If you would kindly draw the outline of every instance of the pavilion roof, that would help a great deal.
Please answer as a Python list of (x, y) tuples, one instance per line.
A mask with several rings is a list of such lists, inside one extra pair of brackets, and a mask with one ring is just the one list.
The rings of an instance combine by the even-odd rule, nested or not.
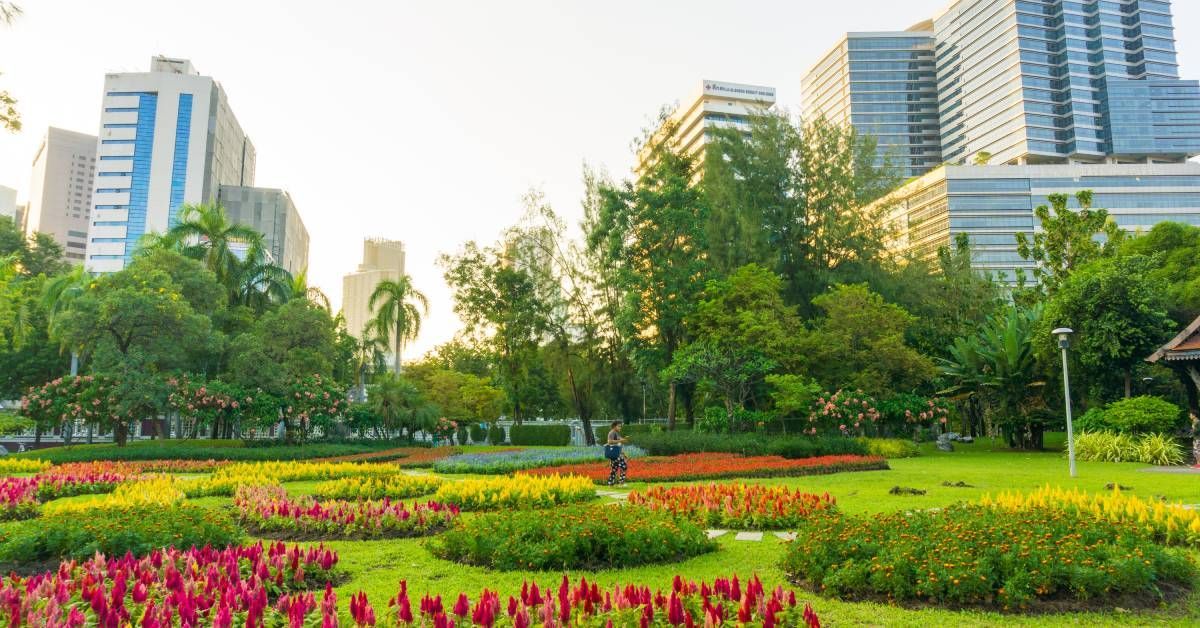
[(1170, 341), (1165, 344), (1148, 357), (1146, 361), (1157, 364), (1160, 360), (1171, 361), (1200, 361), (1200, 317), (1198, 317)]

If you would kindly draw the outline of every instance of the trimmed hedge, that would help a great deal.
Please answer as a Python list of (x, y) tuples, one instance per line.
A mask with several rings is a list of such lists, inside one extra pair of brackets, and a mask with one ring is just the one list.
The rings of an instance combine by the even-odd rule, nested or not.
[[(638, 424), (624, 424), (622, 430), (623, 436), (627, 437), (632, 437), (647, 434), (655, 434), (665, 432), (663, 426), (655, 424), (636, 423)], [(611, 429), (610, 422), (606, 422), (602, 424), (593, 424), (597, 444), (602, 444), (606, 442), (608, 433)]]
[(506, 437), (505, 430), (500, 425), (492, 424), (487, 431), (487, 442), (492, 445), (499, 445), (504, 444)]
[(864, 455), (869, 453), (867, 445), (852, 438), (830, 436), (808, 437), (804, 436), (788, 437), (774, 437), (758, 434), (739, 434), (735, 435), (709, 434), (686, 431), (650, 433), (631, 438), (631, 443), (637, 445), (653, 456), (668, 456), (692, 453), (734, 453), (750, 456), (775, 455), (792, 459), (831, 455), (853, 454)]
[(570, 444), (571, 436), (570, 426), (565, 425), (514, 425), (509, 428), (509, 440), (512, 445), (535, 446), (565, 446)]
[(481, 424), (474, 423), (469, 426), (469, 433), (471, 442), (475, 444), (483, 444), (487, 438), (487, 431)]
[(311, 443), (304, 445), (249, 446), (242, 440), (154, 440), (150, 441), (134, 441), (122, 448), (112, 444), (78, 445), (46, 448), (10, 455), (17, 458), (36, 458), (58, 464), (62, 463), (101, 460), (125, 461), (144, 460), (234, 460), (241, 461), (298, 460), (344, 456), (373, 452), (401, 446), (395, 442), (381, 441), (365, 441), (358, 443)]

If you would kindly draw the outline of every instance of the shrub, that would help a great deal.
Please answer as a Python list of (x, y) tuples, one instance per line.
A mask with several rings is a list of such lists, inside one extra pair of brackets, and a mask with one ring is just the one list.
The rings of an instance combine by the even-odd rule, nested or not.
[(976, 505), (951, 507), (946, 510), (884, 514), (863, 518), (832, 515), (813, 518), (798, 529), (798, 537), (789, 547), (782, 565), (785, 573), (827, 593), (849, 599), (873, 599), (884, 595), (891, 600), (969, 606), (994, 606), (1009, 610), (1024, 609), (1041, 601), (1053, 601), (1057, 609), (1064, 603), (1113, 604), (1124, 594), (1159, 600), (1162, 585), (1189, 586), (1196, 570), (1187, 556), (1156, 545), (1133, 525), (1115, 523), (1044, 508), (1028, 509), (1016, 514)]
[(443, 484), (434, 495), (435, 500), (456, 505), (465, 510), (511, 509), (542, 508), (589, 500), (595, 497), (595, 489), (591, 481), (581, 477), (551, 475), (547, 477), (535, 477), (527, 475), (456, 481)]
[[(639, 437), (646, 434), (660, 434), (665, 431), (662, 425), (646, 423), (624, 423), (622, 429), (622, 435), (627, 438), (635, 437)], [(601, 425), (592, 424), (595, 435), (596, 441), (599, 445), (607, 442), (607, 436), (611, 428), (610, 422), (605, 422)]]
[(947, 426), (950, 414), (949, 404), (943, 399), (932, 399), (909, 393), (900, 393), (879, 402), (877, 407), (883, 424), (891, 434), (900, 434), (911, 432), (915, 428), (928, 428), (939, 426), (943, 429)]
[(980, 504), (986, 507), (1013, 512), (1035, 509), (1054, 509), (1075, 513), (1083, 517), (1137, 526), (1149, 534), (1156, 542), (1172, 545), (1200, 547), (1200, 511), (1187, 508), (1180, 504), (1170, 504), (1157, 500), (1147, 500), (1117, 490), (1107, 493), (1093, 494), (1074, 489), (1067, 490), (1048, 486), (1031, 493), (1002, 492), (996, 496), (987, 495), (980, 499)]
[(571, 428), (566, 425), (545, 425), (523, 424), (521, 425), (513, 425), (509, 430), (509, 440), (512, 445), (537, 446), (565, 446), (571, 443)]
[(1106, 426), (1116, 431), (1126, 433), (1168, 433), (1174, 431), (1180, 421), (1181, 411), (1177, 405), (1157, 397), (1149, 396), (1140, 396), (1113, 402), (1106, 408), (1103, 415)]
[(678, 519), (667, 513), (632, 507), (578, 506), (542, 511), (521, 511), (487, 514), (458, 522), (453, 529), (429, 542), (429, 548), (435, 556), (456, 562), (502, 570), (546, 570), (622, 568), (646, 564), (678, 561), (714, 550), (717, 543), (708, 539), (704, 530), (692, 522)]
[(187, 547), (211, 545), (221, 547), (234, 543), (242, 537), (242, 532), (226, 512), (185, 503), (163, 504), (138, 503), (101, 508), (48, 512), (38, 519), (16, 523), (0, 530), (0, 561), (22, 563), (57, 558), (88, 559), (98, 552), (113, 556), (121, 556), (128, 552), (139, 556), (167, 546)]
[(314, 493), (322, 498), (357, 500), (376, 500), (384, 498), (402, 499), (432, 494), (446, 481), (434, 475), (410, 475), (398, 474), (394, 476), (366, 478), (346, 478), (322, 482), (315, 487)]
[(506, 436), (504, 428), (496, 423), (489, 426), (487, 433), (487, 440), (489, 444), (496, 445), (500, 445), (505, 442)]
[[(879, 457), (850, 455), (842, 456), (829, 456), (800, 459), (787, 459), (776, 456), (754, 456), (744, 457), (731, 454), (709, 453), (683, 455), (667, 458), (645, 458), (630, 467), (629, 476), (635, 481), (677, 481), (739, 477), (783, 477), (824, 474), (848, 471), (882, 470), (888, 468), (886, 460)], [(533, 475), (552, 475), (565, 474), (585, 476), (598, 483), (606, 482), (610, 471), (609, 463), (585, 463), (529, 470), (525, 473)]]
[(649, 433), (632, 437), (631, 441), (652, 456), (668, 456), (681, 454), (718, 452), (748, 455), (778, 455), (791, 458), (801, 458), (824, 455), (847, 454), (867, 454), (866, 446), (854, 439), (837, 436), (769, 436), (760, 434), (717, 435), (680, 430)]
[(15, 474), (37, 473), (49, 469), (51, 465), (50, 461), (34, 458), (19, 458), (12, 455), (0, 457), (0, 474), (6, 475)]
[(689, 486), (653, 487), (644, 492), (634, 491), (628, 495), (629, 503), (685, 517), (704, 527), (747, 529), (787, 529), (795, 527), (815, 513), (836, 509), (835, 501), (829, 494), (817, 495), (780, 486), (770, 487), (759, 485), (731, 484), (710, 484)]
[(318, 588), (333, 577), (338, 555), (322, 546), (303, 548), (274, 543), (266, 549), (261, 544), (244, 547), (154, 550), (145, 559), (132, 556), (94, 556), (81, 563), (67, 563), (45, 574), (28, 578), (10, 577), (0, 584), (0, 597), (5, 600), (0, 616), (6, 625), (63, 626), (113, 626), (138, 624), (144, 626), (232, 626), (230, 609), (241, 609), (246, 625), (260, 625), (263, 613), (273, 617), (266, 625), (286, 625), (286, 613), (268, 604), (268, 590), (272, 596)]
[[(438, 472), (445, 473), (500, 474), (540, 467), (551, 466), (581, 462), (605, 460), (603, 449), (599, 447), (576, 447), (568, 449), (547, 449), (517, 450), (456, 455), (434, 462), (433, 469)], [(633, 446), (626, 446), (623, 451), (627, 457), (635, 458), (645, 454), (640, 448)]]
[(873, 398), (859, 390), (852, 391), (843, 389), (831, 394), (820, 395), (812, 404), (808, 415), (810, 426), (807, 432), (813, 435), (820, 433), (851, 434), (863, 435), (867, 433), (877, 434), (881, 417)]
[(1184, 450), (1176, 440), (1169, 436), (1156, 434), (1145, 434), (1138, 436), (1124, 433), (1102, 432), (1086, 432), (1075, 435), (1075, 450), (1078, 460), (1108, 462), (1138, 462), (1161, 465), (1176, 465), (1184, 462)]
[(281, 445), (274, 441), (252, 442), (253, 446), (239, 440), (154, 440), (150, 441), (131, 441), (124, 448), (111, 444), (75, 445), (42, 449), (36, 451), (13, 454), (4, 458), (36, 458), (54, 463), (83, 462), (97, 460), (160, 460), (177, 459), (200, 460), (298, 460), (339, 456), (372, 452), (393, 447), (392, 443), (385, 441), (360, 441), (352, 443), (308, 443), (304, 445)]
[(31, 419), (6, 412), (0, 411), (0, 435), (7, 435), (18, 434), (35, 429), (35, 422)]
[(390, 538), (418, 536), (432, 534), (448, 526), (459, 514), (458, 508), (433, 502), (408, 506), (385, 498), (377, 501), (318, 501), (309, 497), (289, 498), (281, 486), (250, 486), (239, 488), (234, 497), (234, 505), (242, 522), (253, 533), (288, 540)]
[(1082, 415), (1073, 419), (1073, 427), (1076, 432), (1096, 432), (1108, 430), (1108, 426), (1105, 420), (1104, 411), (1101, 407), (1091, 407)]
[(469, 435), (472, 443), (480, 444), (486, 442), (487, 438), (487, 431), (482, 424), (472, 423), (469, 427)]
[(913, 457), (920, 455), (920, 450), (918, 445), (910, 440), (901, 439), (863, 438), (858, 440), (866, 447), (869, 455), (880, 456), (890, 459)]

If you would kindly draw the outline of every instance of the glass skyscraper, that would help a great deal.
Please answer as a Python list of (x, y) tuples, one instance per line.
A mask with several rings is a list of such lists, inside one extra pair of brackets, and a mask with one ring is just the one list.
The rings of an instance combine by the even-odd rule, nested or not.
[(923, 22), (906, 31), (849, 33), (806, 74), (802, 82), (803, 106), (806, 117), (822, 116), (829, 121), (852, 125), (860, 133), (872, 136), (876, 140), (879, 164), (886, 162), (901, 179), (922, 175), (941, 161), (932, 22)]
[(942, 152), (947, 163), (969, 163), (982, 153), (990, 156), (990, 164), (1178, 162), (1200, 152), (1200, 82), (1179, 80), (1169, 2), (1164, 0), (959, 0), (934, 19)]

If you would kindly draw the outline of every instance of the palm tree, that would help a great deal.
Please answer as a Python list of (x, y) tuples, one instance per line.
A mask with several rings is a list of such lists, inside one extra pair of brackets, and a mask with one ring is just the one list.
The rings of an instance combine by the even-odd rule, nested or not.
[(289, 300), (307, 300), (323, 308), (327, 312), (332, 313), (330, 301), (327, 295), (320, 288), (308, 285), (307, 272), (307, 267), (298, 273), (293, 275), (290, 290)]
[(358, 340), (355, 353), (358, 396), (360, 400), (366, 400), (366, 374), (373, 366), (378, 371), (385, 369), (385, 355), (387, 348), (387, 340), (379, 336), (373, 326), (368, 324), (362, 331)]
[[(92, 277), (88, 274), (83, 265), (76, 265), (66, 273), (50, 278), (43, 287), (41, 302), (46, 311), (48, 330), (52, 335), (60, 316), (71, 309), (74, 302), (89, 291), (92, 285)], [(79, 369), (80, 347), (71, 347), (71, 376), (77, 376)], [(64, 426), (64, 441), (69, 444), (73, 430), (70, 424)], [(90, 443), (92, 435), (92, 425), (88, 425), (88, 438)]]
[(199, 205), (185, 204), (180, 210), (177, 224), (166, 233), (165, 239), (176, 244), (184, 254), (204, 262), (206, 266), (226, 287), (230, 285), (227, 280), (239, 262), (232, 245), (236, 243), (246, 244), (250, 249), (257, 245), (261, 246), (263, 235), (251, 227), (231, 222), (223, 206), (203, 204)]
[(415, 339), (419, 332), (422, 314), (428, 315), (428, 301), (425, 295), (413, 287), (411, 277), (403, 274), (399, 279), (381, 281), (375, 288), (370, 297), (368, 304), (369, 310), (378, 312), (372, 322), (378, 336), (395, 348), (394, 372), (399, 374), (401, 369), (401, 352), (405, 343)]
[(420, 390), (412, 383), (396, 374), (382, 374), (373, 387), (370, 398), (371, 407), (382, 420), (385, 428), (389, 433), (398, 429), (412, 442), (417, 431), (431, 429), (438, 412), (436, 407), (424, 400)]

